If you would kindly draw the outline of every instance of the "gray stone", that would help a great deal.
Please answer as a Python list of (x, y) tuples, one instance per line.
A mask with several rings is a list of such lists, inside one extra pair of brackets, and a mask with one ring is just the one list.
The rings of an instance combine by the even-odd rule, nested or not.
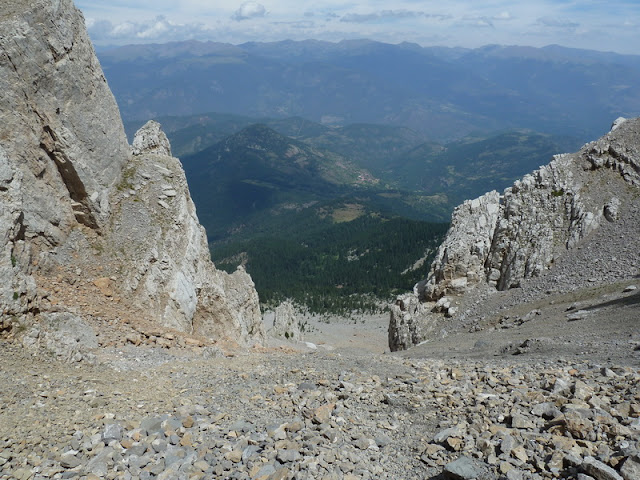
[(248, 445), (242, 452), (242, 461), (246, 463), (248, 460), (253, 459), (261, 452), (262, 448), (256, 445)]
[(77, 457), (78, 453), (74, 451), (75, 452), (67, 452), (61, 455), (60, 463), (64, 468), (68, 468), (70, 469), (79, 466), (82, 462), (80, 458)]
[[(133, 155), (154, 154), (165, 156), (171, 156), (171, 149), (169, 141), (165, 133), (162, 131), (159, 123), (154, 121), (149, 121), (141, 128), (136, 133), (132, 146), (132, 151)], [(169, 187), (164, 190), (171, 190)]]
[(551, 402), (545, 402), (534, 405), (532, 409), (532, 414), (549, 420), (554, 418), (560, 416), (562, 412)]
[(151, 442), (151, 446), (153, 450), (157, 453), (161, 453), (165, 451), (166, 451), (168, 444), (166, 440), (162, 439), (155, 439)]
[(592, 476), (597, 480), (624, 480), (614, 469), (600, 461), (590, 456), (584, 458), (582, 465), (584, 472)]
[(105, 426), (105, 427), (102, 433), (102, 439), (105, 444), (109, 444), (112, 441), (120, 441), (123, 437), (124, 430), (121, 425), (116, 423), (112, 423)]
[(592, 312), (584, 310), (579, 310), (566, 315), (567, 320), (572, 321), (576, 321), (583, 320), (589, 316)]
[(269, 464), (267, 464), (259, 469), (257, 474), (256, 477), (259, 478), (263, 478), (272, 475), (276, 473), (276, 469), (273, 465)]
[(379, 448), (380, 447), (384, 447), (393, 443), (393, 440), (387, 435), (383, 433), (379, 433), (375, 438), (375, 441)]
[(640, 480), (640, 456), (636, 456), (634, 457), (629, 457), (625, 459), (620, 471), (621, 476), (626, 480)]
[(618, 220), (619, 216), (619, 211), (621, 203), (618, 198), (614, 197), (604, 207), (603, 213), (605, 218), (610, 222), (614, 222)]
[(448, 438), (453, 437), (461, 438), (463, 435), (458, 427), (451, 427), (440, 431), (434, 435), (433, 441), (440, 444), (445, 442)]
[(275, 310), (273, 317), (273, 327), (268, 333), (273, 336), (296, 342), (303, 341), (303, 336), (300, 328), (300, 324), (293, 303), (290, 301), (284, 301)]
[(296, 450), (288, 449), (282, 449), (277, 451), (276, 459), (282, 463), (288, 463), (296, 461), (300, 459), (301, 457), (300, 453)]
[(37, 327), (36, 342), (23, 344), (31, 349), (39, 348), (61, 360), (69, 362), (75, 362), (84, 360), (93, 361), (92, 350), (98, 347), (97, 335), (93, 327), (78, 316), (67, 312), (45, 312), (40, 315), (41, 321)]
[(100, 477), (105, 477), (109, 470), (109, 466), (113, 459), (113, 452), (114, 454), (113, 448), (107, 447), (102, 450), (86, 464), (85, 469), (85, 473), (92, 473)]
[(462, 456), (456, 460), (446, 465), (444, 471), (446, 477), (455, 480), (488, 480), (490, 479), (488, 466), (482, 462), (466, 456)]
[(157, 417), (158, 416), (145, 417), (141, 422), (140, 427), (147, 435), (151, 435), (155, 433), (163, 432), (162, 424), (164, 420), (166, 420), (167, 416)]

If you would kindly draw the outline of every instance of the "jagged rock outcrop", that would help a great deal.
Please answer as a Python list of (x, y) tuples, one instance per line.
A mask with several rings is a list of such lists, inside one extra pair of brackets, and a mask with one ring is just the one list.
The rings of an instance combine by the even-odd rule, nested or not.
[(122, 252), (121, 291), (132, 296), (148, 310), (156, 312), (161, 324), (181, 331), (196, 332), (214, 338), (230, 334), (237, 340), (263, 341), (263, 331), (258, 299), (253, 282), (243, 269), (239, 269), (231, 275), (215, 269), (211, 261), (205, 231), (198, 221), (182, 167), (178, 159), (170, 156), (169, 142), (157, 122), (151, 121), (141, 128), (134, 137), (132, 157), (125, 167), (121, 184), (114, 194), (114, 210), (111, 229), (107, 243), (111, 251)]
[[(255, 288), (249, 276), (243, 270), (230, 275), (216, 270), (210, 260), (205, 232), (199, 224), (180, 162), (172, 157), (169, 142), (157, 123), (150, 122), (137, 133), (132, 148), (128, 145), (119, 113), (86, 32), (83, 17), (70, 0), (17, 0), (0, 5), (0, 145), (0, 274), (4, 280), (0, 286), (0, 310), (3, 330), (9, 330), (12, 324), (29, 326), (50, 312), (73, 312), (75, 316), (100, 317), (99, 306), (116, 305), (125, 321), (135, 324), (137, 315), (163, 326), (216, 338), (226, 337), (243, 344), (263, 341), (264, 335)], [(52, 292), (49, 280), (66, 283), (69, 288)], [(96, 297), (73, 294), (92, 287)]]
[(524, 279), (542, 275), (567, 251), (576, 247), (605, 221), (616, 222), (622, 209), (637, 196), (640, 183), (640, 119), (617, 119), (610, 133), (597, 141), (587, 144), (579, 153), (558, 155), (547, 165), (517, 181), (501, 195), (494, 191), (457, 207), (452, 217), (452, 225), (434, 260), (427, 278), (416, 286), (413, 295), (400, 297), (396, 305), (392, 306), (389, 334), (391, 350), (405, 349), (424, 340), (443, 314), (452, 318), (457, 312), (456, 299), (479, 287), (504, 290), (520, 286)]
[(303, 337), (293, 303), (290, 301), (284, 301), (277, 307), (273, 313), (273, 326), (268, 333), (272, 336), (296, 342), (302, 341)]
[(162, 130), (160, 124), (154, 121), (151, 121), (139, 129), (134, 138), (132, 146), (132, 155), (140, 155), (144, 153), (154, 153), (160, 155), (171, 156), (171, 149), (169, 141), (166, 135)]

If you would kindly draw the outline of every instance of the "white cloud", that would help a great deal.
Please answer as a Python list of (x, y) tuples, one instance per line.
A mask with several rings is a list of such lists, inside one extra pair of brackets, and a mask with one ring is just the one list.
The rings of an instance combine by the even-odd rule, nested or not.
[(247, 1), (242, 4), (234, 13), (231, 18), (237, 21), (247, 20), (247, 19), (264, 17), (266, 14), (266, 10), (263, 5), (253, 1)]
[(239, 44), (248, 41), (265, 41), (314, 39), (336, 41), (344, 39), (364, 38), (393, 43), (406, 41), (429, 45), (476, 47), (489, 43), (540, 46), (556, 43), (572, 47), (595, 48), (638, 54), (635, 45), (640, 45), (640, 3), (636, 0), (611, 0), (607, 3), (558, 0), (492, 0), (488, 2), (417, 0), (396, 0), (390, 10), (382, 0), (271, 0), (267, 3), (262, 0), (228, 2), (205, 0), (120, 0), (75, 0), (86, 16), (92, 39), (99, 45), (186, 40), (197, 39)]
[(485, 16), (465, 16), (462, 20), (461, 25), (473, 27), (490, 28), (494, 28), (494, 25), (491, 19)]
[(492, 17), (492, 19), (498, 21), (502, 21), (513, 20), (513, 16), (507, 11), (503, 11), (498, 14)]
[(550, 17), (546, 16), (537, 19), (536, 23), (541, 26), (557, 28), (575, 28), (580, 26), (580, 24), (567, 19)]
[(182, 24), (172, 22), (163, 16), (159, 16), (148, 22), (125, 22), (114, 24), (106, 20), (87, 19), (86, 24), (90, 35), (93, 41), (100, 44), (120, 43), (133, 43), (157, 41), (162, 42), (196, 39), (205, 40), (211, 37), (211, 28), (198, 23)]
[(384, 10), (365, 14), (351, 13), (343, 15), (340, 19), (341, 22), (350, 23), (363, 23), (376, 22), (390, 20), (395, 20), (414, 19), (421, 18), (439, 20), (445, 20), (452, 17), (448, 15), (438, 14), (431, 14), (421, 11), (415, 11), (401, 9), (397, 10)]

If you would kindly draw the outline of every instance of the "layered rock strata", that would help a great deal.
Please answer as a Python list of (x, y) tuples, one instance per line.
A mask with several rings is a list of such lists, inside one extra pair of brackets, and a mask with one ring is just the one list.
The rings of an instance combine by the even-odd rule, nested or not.
[(454, 300), (478, 288), (504, 290), (520, 286), (525, 279), (544, 275), (561, 256), (578, 246), (604, 222), (616, 222), (620, 213), (637, 195), (640, 184), (640, 119), (617, 119), (609, 133), (597, 141), (587, 144), (579, 153), (558, 155), (547, 165), (517, 181), (501, 195), (494, 191), (474, 200), (466, 201), (453, 212), (451, 229), (439, 249), (426, 279), (415, 286), (413, 294), (400, 297), (392, 308), (389, 332), (389, 343), (392, 350), (405, 349), (426, 339), (442, 316), (454, 317), (458, 312)]
[[(171, 157), (169, 143), (157, 124), (148, 124), (137, 135), (132, 149), (127, 142), (119, 112), (86, 33), (83, 17), (70, 0), (16, 0), (0, 5), (0, 151), (0, 274), (4, 280), (0, 286), (1, 330), (9, 331), (35, 324), (44, 313), (72, 311), (82, 320), (83, 312), (91, 310), (94, 298), (75, 298), (73, 291), (95, 283), (95, 295), (117, 304), (126, 320), (135, 323), (137, 316), (177, 330), (218, 338), (224, 336), (240, 343), (262, 342), (264, 334), (260, 317), (257, 294), (249, 276), (241, 270), (231, 275), (217, 271), (211, 262), (204, 230), (198, 222), (179, 160)], [(49, 278), (67, 284), (65, 291), (51, 291)]]

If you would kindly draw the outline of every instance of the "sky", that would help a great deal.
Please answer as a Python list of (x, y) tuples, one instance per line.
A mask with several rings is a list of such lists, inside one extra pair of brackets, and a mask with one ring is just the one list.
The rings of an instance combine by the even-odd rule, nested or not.
[(489, 44), (541, 46), (556, 44), (569, 47), (640, 55), (640, 0), (581, 1), (561, 0), (522, 1), (508, 0), (448, 0), (444, 1), (402, 0), (389, 1), (365, 0), (354, 2), (347, 0), (129, 0), (76, 0), (76, 4), (83, 12), (93, 42), (99, 46), (121, 45), (136, 43), (160, 43), (193, 39), (238, 44), (250, 41), (304, 40), (309, 39), (333, 41), (364, 38), (389, 43), (413, 42), (425, 46), (441, 46), (473, 48)]

